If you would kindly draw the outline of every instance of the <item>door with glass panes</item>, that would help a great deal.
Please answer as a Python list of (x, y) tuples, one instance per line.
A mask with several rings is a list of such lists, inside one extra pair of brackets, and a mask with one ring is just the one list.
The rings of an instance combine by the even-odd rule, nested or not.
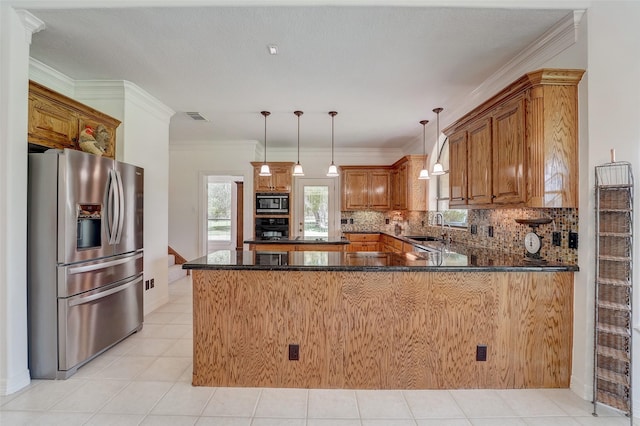
[(295, 210), (294, 209), (295, 218), (293, 230), (296, 237), (307, 238), (315, 238), (324, 239), (330, 236), (336, 236), (336, 217), (338, 207), (336, 203), (335, 191), (336, 179), (298, 178), (296, 185)]

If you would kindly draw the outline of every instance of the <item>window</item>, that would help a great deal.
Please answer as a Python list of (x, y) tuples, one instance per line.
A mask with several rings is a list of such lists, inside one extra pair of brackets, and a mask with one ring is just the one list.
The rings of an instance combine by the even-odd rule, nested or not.
[[(449, 209), (449, 174), (436, 176), (437, 196), (437, 211), (442, 212), (445, 224), (455, 227), (468, 227), (468, 222), (467, 218), (468, 212), (466, 209)], [(448, 137), (444, 142), (438, 155), (438, 159), (443, 166), (444, 170), (449, 170), (449, 150)]]

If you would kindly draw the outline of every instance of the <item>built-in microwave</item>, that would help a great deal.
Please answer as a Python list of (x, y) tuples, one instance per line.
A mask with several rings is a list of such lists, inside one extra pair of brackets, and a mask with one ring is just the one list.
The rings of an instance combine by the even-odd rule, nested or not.
[(256, 215), (289, 215), (289, 193), (256, 193)]

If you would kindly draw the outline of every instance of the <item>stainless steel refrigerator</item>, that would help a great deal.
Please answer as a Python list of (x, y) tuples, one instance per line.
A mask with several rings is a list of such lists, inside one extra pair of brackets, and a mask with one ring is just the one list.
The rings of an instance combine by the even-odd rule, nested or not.
[(32, 378), (67, 379), (82, 365), (128, 336), (142, 328), (143, 316), (143, 190), (144, 172), (142, 168), (79, 151), (65, 149), (29, 154), (28, 215), (28, 320), (29, 366)]

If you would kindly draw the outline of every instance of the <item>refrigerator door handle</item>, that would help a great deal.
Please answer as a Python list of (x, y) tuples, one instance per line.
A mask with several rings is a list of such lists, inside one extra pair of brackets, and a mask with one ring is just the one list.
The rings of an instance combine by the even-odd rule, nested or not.
[(117, 194), (118, 201), (117, 205), (118, 213), (115, 219), (116, 224), (117, 222), (116, 228), (115, 243), (119, 244), (122, 236), (124, 224), (125, 209), (124, 190), (122, 181), (122, 177), (119, 171), (115, 170), (114, 174), (117, 186)]
[(111, 169), (108, 176), (107, 183), (107, 195), (105, 203), (105, 230), (109, 244), (111, 245), (115, 243), (115, 226), (116, 222), (114, 217), (116, 214), (115, 208), (117, 207), (115, 198), (116, 196), (115, 191), (116, 191), (114, 174), (115, 170)]
[(71, 267), (67, 269), (67, 274), (71, 275), (74, 274), (83, 273), (103, 269), (111, 267), (130, 262), (134, 260), (142, 258), (144, 254), (140, 253), (132, 257), (127, 257), (119, 259), (106, 262), (83, 266), (75, 267)]
[(68, 306), (70, 307), (88, 303), (108, 296), (113, 294), (127, 289), (133, 286), (142, 281), (142, 276), (136, 279), (125, 284), (114, 287), (108, 290), (97, 293), (90, 296), (79, 297), (75, 297), (68, 301)]

